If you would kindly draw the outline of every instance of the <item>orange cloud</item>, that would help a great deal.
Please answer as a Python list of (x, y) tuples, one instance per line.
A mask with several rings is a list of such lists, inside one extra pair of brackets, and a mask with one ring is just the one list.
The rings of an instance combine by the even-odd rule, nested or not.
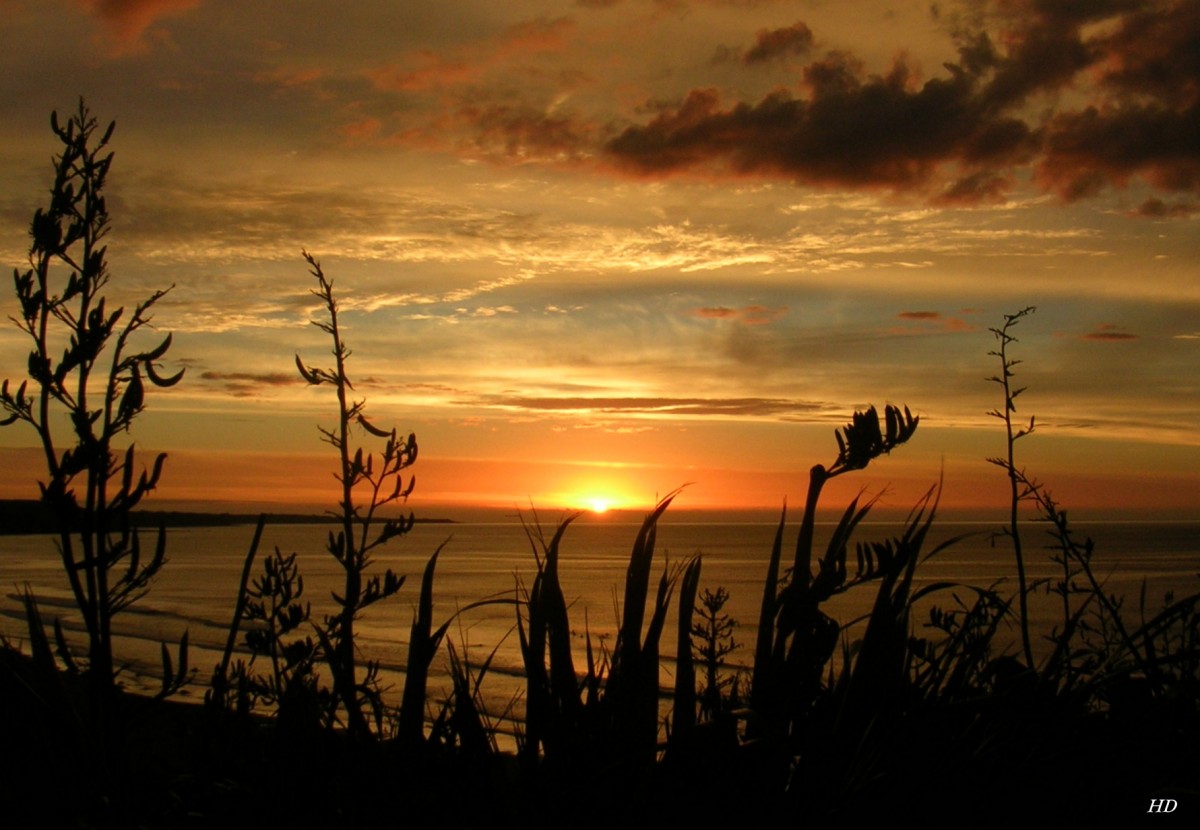
[(391, 64), (367, 71), (366, 75), (376, 88), (382, 91), (414, 92), (461, 84), (472, 80), (480, 74), (480, 68), (469, 64), (461, 59), (445, 57), (429, 50), (421, 50), (412, 55), (406, 63), (401, 65)]
[[(976, 326), (958, 317), (946, 316), (937, 311), (918, 310), (900, 312), (896, 318), (915, 324), (906, 326), (899, 326), (889, 329), (890, 334), (906, 335), (934, 333), (972, 332), (978, 330)], [(962, 313), (973, 313), (968, 309)]]
[(737, 309), (722, 307), (707, 307), (695, 309), (691, 314), (704, 319), (729, 319), (738, 321), (746, 325), (763, 325), (771, 323), (785, 315), (788, 311), (787, 307), (771, 308), (759, 305), (752, 305)]
[(805, 23), (798, 22), (792, 26), (771, 30), (760, 30), (756, 35), (755, 45), (743, 55), (743, 62), (749, 64), (762, 63), (793, 55), (800, 56), (806, 54), (813, 46), (813, 33)]
[(82, 7), (102, 20), (117, 41), (117, 51), (121, 53), (136, 51), (144, 47), (142, 37), (155, 22), (162, 18), (181, 15), (199, 6), (201, 0), (76, 0)]
[(1116, 324), (1105, 323), (1098, 325), (1094, 331), (1081, 335), (1081, 339), (1092, 341), (1109, 342), (1124, 342), (1139, 339), (1138, 335), (1122, 331)]
[(358, 121), (343, 125), (340, 129), (341, 134), (350, 141), (368, 141), (378, 137), (382, 130), (382, 122), (379, 118), (369, 117)]
[(515, 58), (564, 49), (575, 24), (566, 19), (529, 21), (514, 25), (493, 40), (473, 43), (459, 50), (457, 54), (447, 55), (428, 49), (417, 51), (400, 63), (382, 66), (367, 72), (367, 77), (379, 90), (411, 92), (442, 88), (470, 83), (497, 67)]

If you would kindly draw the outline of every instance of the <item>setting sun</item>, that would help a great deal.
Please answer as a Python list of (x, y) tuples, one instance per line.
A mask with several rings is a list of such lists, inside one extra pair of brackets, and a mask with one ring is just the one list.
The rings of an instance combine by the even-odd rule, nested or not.
[(597, 514), (602, 514), (606, 512), (611, 508), (613, 503), (610, 498), (602, 496), (597, 496), (586, 499), (585, 503), (588, 509)]

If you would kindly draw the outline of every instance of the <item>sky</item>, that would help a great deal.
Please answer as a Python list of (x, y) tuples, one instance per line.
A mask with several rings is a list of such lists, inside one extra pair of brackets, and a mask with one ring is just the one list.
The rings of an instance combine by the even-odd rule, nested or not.
[[(802, 504), (809, 466), (835, 458), (834, 432), (857, 408), (906, 404), (922, 421), (914, 439), (861, 474), (838, 479), (830, 505), (865, 488), (902, 510), (941, 478), (945, 507), (1002, 507), (1008, 482), (985, 458), (1002, 453), (992, 329), (1023, 307), (1037, 307), (1016, 326), (1020, 417), (1037, 416), (1037, 431), (1018, 444), (1018, 460), (1066, 505), (1085, 511), (1197, 516), (1200, 484), (1200, 3), (1150, 0), (855, 0), (515, 0), (511, 2), (216, 2), (212, 0), (0, 0), (0, 261), (27, 268), (29, 217), (46, 199), (56, 144), (48, 114), (74, 112), (81, 96), (100, 121), (116, 120), (108, 194), (113, 301), (130, 303), (168, 286), (153, 323), (174, 338), (163, 367), (187, 369), (178, 387), (152, 391), (130, 437), (145, 451), (170, 455), (155, 501), (163, 505), (333, 505), (333, 455), (318, 433), (337, 413), (329, 388), (305, 385), (294, 362), (331, 363), (304, 251), (314, 254), (334, 283), (355, 386), (373, 422), (418, 435), (412, 509), (432, 515), (450, 505), (643, 508), (685, 483), (679, 506), (729, 509)], [(0, 497), (35, 497), (38, 465), (33, 431), (21, 423), (0, 430), (6, 473)], [(22, 380), (28, 343), (13, 324), (0, 329), (0, 376)]]

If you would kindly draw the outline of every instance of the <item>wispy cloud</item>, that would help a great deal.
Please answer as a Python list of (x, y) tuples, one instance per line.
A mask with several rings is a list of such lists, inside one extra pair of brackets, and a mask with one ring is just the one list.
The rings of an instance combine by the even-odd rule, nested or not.
[(753, 305), (740, 308), (716, 307), (704, 307), (695, 309), (692, 313), (697, 317), (704, 319), (731, 320), (747, 325), (766, 325), (779, 319), (788, 313), (787, 307), (770, 308), (759, 305)]
[(236, 397), (254, 397), (266, 389), (298, 385), (301, 379), (295, 374), (276, 373), (224, 372), (208, 370), (201, 373), (199, 378), (207, 383), (219, 385), (225, 392)]
[(1139, 339), (1139, 335), (1124, 331), (1118, 324), (1104, 323), (1096, 326), (1094, 330), (1078, 336), (1083, 340), (1114, 343), (1131, 341)]
[(604, 415), (667, 417), (723, 417), (815, 418), (826, 414), (830, 408), (828, 404), (787, 399), (757, 398), (672, 398), (638, 397), (534, 397), (519, 395), (494, 395), (475, 398), (472, 403), (500, 409), (534, 412), (581, 413)]
[(893, 327), (889, 329), (890, 333), (903, 335), (946, 333), (967, 333), (979, 331), (978, 326), (957, 316), (949, 316), (937, 311), (922, 311), (905, 311), (897, 314), (897, 318), (903, 321), (908, 325)]

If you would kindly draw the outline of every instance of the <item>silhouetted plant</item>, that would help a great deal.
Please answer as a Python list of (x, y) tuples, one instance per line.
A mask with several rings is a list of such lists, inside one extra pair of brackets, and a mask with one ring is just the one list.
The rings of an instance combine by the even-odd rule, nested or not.
[(852, 500), (841, 517), (814, 574), (812, 567), (815, 517), (823, 487), (831, 479), (852, 471), (864, 469), (871, 461), (910, 440), (920, 420), (908, 410), (887, 405), (882, 425), (876, 408), (854, 413), (851, 423), (835, 432), (839, 453), (828, 467), (818, 464), (810, 469), (809, 485), (792, 567), (785, 578), (779, 574), (786, 509), (781, 519), (770, 557), (761, 607), (749, 703), (756, 716), (756, 730), (776, 737), (799, 736), (823, 688), (822, 674), (835, 649), (841, 627), (819, 608), (824, 601), (861, 583), (883, 578), (888, 564), (878, 558), (878, 550), (858, 545), (858, 572), (848, 578), (846, 562), (851, 536), (875, 503), (873, 499), (861, 506), (859, 497)]
[[(318, 724), (330, 693), (319, 684), (315, 668), (317, 649), (311, 636), (300, 636), (298, 632), (310, 622), (310, 604), (302, 601), (304, 590), (303, 578), (298, 569), (295, 552), (286, 556), (276, 547), (272, 555), (263, 560), (262, 570), (245, 589), (239, 618), (246, 628), (244, 642), (250, 653), (250, 661), (238, 660), (226, 678), (227, 657), (218, 668), (213, 684), (214, 702), (220, 703), (220, 693), (230, 684), (234, 692), (233, 708), (245, 714), (260, 702), (270, 707), (282, 723), (301, 728)], [(255, 663), (261, 658), (268, 665), (265, 673), (255, 672)]]
[[(1016, 341), (1010, 329), (1034, 310), (1031, 306), (1005, 316), (1003, 326), (991, 330), (1000, 343), (999, 351), (990, 352), (1002, 363), (1002, 374), (989, 379), (1003, 388), (1006, 409), (989, 413), (1005, 423), (1007, 455), (987, 460), (1005, 471), (1010, 481), (1010, 521), (1005, 533), (1012, 539), (1017, 562), (1022, 648), (1028, 668), (1037, 669), (1042, 683), (1086, 707), (1098, 707), (1116, 689), (1143, 688), (1146, 701), (1178, 695), (1183, 687), (1192, 695), (1200, 684), (1200, 615), (1200, 592), (1176, 601), (1171, 596), (1159, 613), (1146, 620), (1144, 581), (1140, 605), (1142, 624), (1135, 628), (1125, 619), (1124, 598), (1109, 593), (1093, 566), (1094, 543), (1089, 537), (1080, 541), (1074, 534), (1065, 512), (1046, 486), (1015, 463), (1015, 442), (1035, 431), (1035, 418), (1031, 416), (1027, 426), (1014, 427), (1015, 399), (1026, 389), (1012, 387), (1013, 368), (1022, 362), (1011, 357), (1007, 348)], [(1020, 502), (1032, 503), (1053, 541), (1051, 558), (1059, 566), (1061, 577), (1047, 588), (1060, 599), (1062, 623), (1048, 634), (1053, 649), (1040, 666), (1035, 665), (1030, 638), (1027, 602), (1036, 585), (1027, 583), (1019, 522)]]
[(726, 691), (736, 684), (737, 677), (722, 676), (727, 657), (742, 646), (732, 637), (738, 622), (723, 611), (730, 597), (729, 592), (721, 585), (715, 591), (705, 588), (700, 594), (699, 619), (692, 624), (690, 632), (691, 638), (690, 648), (695, 658), (701, 662), (705, 672), (705, 680), (700, 696), (701, 717), (711, 720), (719, 717), (725, 708)]
[(1022, 362), (1009, 356), (1009, 346), (1018, 340), (1011, 331), (1023, 318), (1037, 310), (1031, 306), (1012, 314), (1006, 314), (1002, 327), (989, 329), (1000, 344), (998, 350), (988, 353), (998, 358), (1001, 365), (1001, 373), (988, 379), (1002, 388), (1004, 397), (1004, 411), (993, 410), (988, 414), (1004, 422), (1006, 431), (1006, 457), (991, 457), (988, 461), (1006, 470), (1010, 483), (1010, 515), (1007, 533), (1012, 541), (1018, 577), (1018, 603), (1021, 644), (1027, 667), (1034, 668), (1034, 658), (1030, 636), (1028, 598), (1031, 587), (1028, 583), (1018, 517), (1019, 503), (1029, 495), (1021, 489), (1020, 472), (1015, 465), (1015, 446), (1017, 441), (1035, 430), (1035, 419), (1031, 417), (1027, 427), (1016, 426), (1013, 417), (1016, 411), (1016, 399), (1025, 391), (1025, 387), (1013, 388), (1013, 369)]
[(1004, 599), (993, 585), (988, 588), (955, 585), (943, 587), (960, 589), (975, 594), (975, 601), (967, 605), (955, 592), (952, 607), (934, 605), (930, 608), (924, 628), (931, 633), (927, 636), (912, 635), (909, 645), (913, 660), (910, 670), (911, 682), (918, 695), (925, 700), (948, 702), (977, 699), (981, 694), (992, 691), (997, 667), (994, 645), (999, 627), (1007, 620), (1011, 609), (1011, 600)]
[(605, 687), (605, 702), (610, 707), (611, 727), (615, 751), (620, 759), (632, 763), (634, 769), (646, 768), (654, 762), (657, 751), (659, 679), (659, 645), (672, 593), (688, 564), (684, 563), (673, 569), (664, 566), (653, 601), (649, 621), (645, 620), (651, 570), (656, 541), (658, 520), (676, 496), (676, 491), (660, 501), (644, 521), (636, 537), (626, 574), (621, 624), (614, 647), (611, 666)]
[(696, 706), (697, 690), (692, 642), (697, 594), (703, 557), (697, 553), (686, 567), (680, 580), (679, 610), (676, 637), (676, 670), (671, 740), (675, 744), (687, 744), (696, 724), (697, 716)]
[(579, 516), (577, 512), (563, 519), (548, 543), (542, 535), (540, 525), (524, 525), (537, 565), (537, 573), (525, 599), (525, 620), (518, 612), (517, 623), (526, 676), (527, 691), (524, 729), (520, 753), (529, 766), (534, 766), (543, 751), (548, 758), (572, 759), (578, 752), (578, 745), (586, 740), (586, 725), (582, 717), (586, 706), (594, 707), (598, 702), (600, 686), (607, 666), (596, 667), (589, 633), (587, 640), (587, 672), (581, 684), (587, 692), (586, 702), (580, 702), (581, 686), (576, 674), (570, 639), (570, 623), (558, 575), (560, 543), (569, 525)]
[(1169, 594), (1161, 611), (1147, 620), (1144, 579), (1139, 604), (1141, 624), (1135, 627), (1126, 619), (1125, 598), (1109, 592), (1093, 566), (1094, 543), (1089, 537), (1079, 542), (1070, 526), (1067, 515), (1045, 486), (1021, 470), (1016, 474), (1025, 498), (1034, 503), (1054, 542), (1052, 557), (1061, 564), (1070, 581), (1059, 582), (1049, 588), (1063, 600), (1064, 625), (1049, 634), (1054, 649), (1041, 666), (1042, 680), (1090, 708), (1139, 687), (1145, 701), (1185, 697), (1200, 688), (1200, 592), (1177, 600)]
[(543, 752), (546, 765), (567, 774), (603, 768), (639, 775), (654, 764), (658, 747), (659, 645), (672, 593), (681, 576), (699, 568), (688, 563), (673, 569), (663, 569), (647, 623), (646, 614), (657, 523), (677, 493), (664, 497), (644, 520), (633, 545), (626, 576), (619, 631), (610, 661), (606, 654), (596, 655), (589, 631), (586, 635), (586, 672), (578, 677), (571, 649), (571, 628), (558, 575), (561, 539), (577, 513), (563, 520), (548, 543), (538, 529), (526, 527), (539, 569), (524, 604), (526, 616), (517, 620), (527, 684), (526, 715), (520, 750), (528, 768), (534, 768)]
[[(226, 636), (226, 641), (221, 660), (214, 669), (209, 688), (205, 694), (205, 704), (222, 710), (228, 705), (247, 713), (254, 703), (244, 669), (238, 671), (239, 689), (230, 690), (232, 660), (242, 623), (245, 617), (254, 562), (266, 522), (266, 515), (260, 515), (243, 566), (236, 595), (234, 612)], [(231, 700), (230, 691), (236, 694)]]
[[(110, 277), (106, 258), (109, 221), (104, 191), (114, 155), (107, 149), (115, 123), (102, 130), (81, 99), (77, 112), (64, 125), (52, 114), (51, 126), (63, 149), (54, 159), (55, 176), (48, 207), (36, 209), (30, 228), (29, 270), (13, 272), (20, 313), (14, 320), (29, 339), (28, 379), (14, 389), (6, 379), (0, 389), (0, 403), (7, 415), (2, 424), (25, 422), (36, 431), (47, 466), (47, 479), (40, 484), (42, 499), (58, 525), (58, 549), (74, 600), (81, 613), (88, 638), (87, 671), (97, 716), (103, 724), (116, 683), (112, 628), (113, 618), (143, 595), (165, 561), (165, 531), (161, 527), (153, 551), (145, 557), (130, 512), (158, 485), (166, 454), (158, 454), (150, 469), (138, 469), (133, 445), (120, 449), (118, 441), (144, 409), (147, 386), (173, 387), (184, 374), (163, 375), (159, 363), (172, 344), (170, 333), (151, 348), (139, 344), (143, 330), (151, 328), (151, 309), (167, 292), (158, 290), (131, 310), (108, 308), (104, 292)], [(187, 634), (180, 642), (177, 669), (163, 645), (163, 697), (177, 689), (187, 677)], [(60, 636), (60, 654), (71, 660)]]
[[(368, 576), (372, 550), (411, 529), (414, 517), (380, 518), (377, 514), (382, 507), (406, 500), (416, 481), (404, 473), (418, 458), (415, 435), (402, 436), (394, 428), (389, 431), (374, 426), (364, 415), (365, 400), (352, 400), (353, 388), (345, 366), (350, 353), (341, 335), (332, 282), (327, 280), (318, 261), (306, 252), (304, 256), (319, 286), (311, 292), (321, 301), (328, 318), (311, 322), (331, 337), (334, 368), (330, 369), (308, 366), (296, 355), (296, 365), (301, 375), (310, 385), (333, 385), (338, 403), (338, 420), (335, 428), (319, 428), (324, 441), (337, 450), (340, 466), (336, 476), (342, 490), (337, 516), (341, 528), (328, 534), (327, 549), (343, 569), (343, 591), (332, 595), (340, 611), (325, 618), (325, 625), (316, 629), (333, 679), (333, 692), (346, 716), (346, 726), (353, 735), (364, 736), (369, 732), (365, 709), (371, 710), (377, 729), (382, 725), (383, 708), (376, 679), (379, 665), (369, 661), (361, 680), (357, 668), (354, 624), (358, 615), (369, 606), (398, 592), (405, 579), (387, 568), (382, 575)], [(353, 444), (353, 432), (358, 430), (385, 443), (379, 459)]]

